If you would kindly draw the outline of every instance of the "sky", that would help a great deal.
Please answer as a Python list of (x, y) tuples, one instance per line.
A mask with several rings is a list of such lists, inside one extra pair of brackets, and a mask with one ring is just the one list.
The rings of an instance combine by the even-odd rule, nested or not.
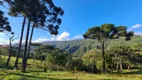
[[(41, 30), (42, 29), (35, 29), (32, 42), (56, 41), (72, 40), (77, 39), (83, 39), (82, 35), (90, 28), (95, 26), (99, 26), (105, 23), (111, 23), (116, 25), (117, 26), (122, 25), (127, 26), (128, 31), (134, 31), (136, 35), (142, 35), (142, 0), (53, 0), (56, 5), (59, 6), (64, 10), (65, 14), (61, 17), (62, 21), (62, 24), (60, 25), (59, 34), (56, 36), (51, 36), (49, 33), (49, 32)], [(23, 18), (16, 18), (8, 16), (7, 12), (9, 11), (6, 8), (0, 7), (0, 9), (4, 11), (6, 16), (9, 18), (9, 21), (12, 27), (12, 29), (15, 33), (15, 37), (20, 37), (21, 26)], [(5, 37), (5, 33), (0, 33), (0, 44), (4, 44), (8, 43), (8, 39), (6, 35)], [(19, 39), (18, 39), (14, 41), (17, 42), (18, 42)], [(26, 32), (26, 27), (25, 30)], [(25, 34), (24, 37), (25, 39)]]

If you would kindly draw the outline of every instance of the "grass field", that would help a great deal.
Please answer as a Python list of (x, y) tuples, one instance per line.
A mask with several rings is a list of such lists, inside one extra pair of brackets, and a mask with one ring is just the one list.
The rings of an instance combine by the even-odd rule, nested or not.
[(35, 69), (35, 66), (33, 66), (32, 65), (33, 60), (31, 58), (28, 62), (29, 66), (28, 64), (28, 69), (29, 69), (27, 73), (22, 73), (18, 70), (13, 70), (11, 66), (12, 66), (12, 64), (15, 59), (16, 58), (12, 58), (12, 60), (10, 66), (8, 68), (4, 67), (5, 62), (0, 62), (0, 80), (142, 80), (142, 70), (137, 69), (129, 70), (123, 70), (125, 71), (121, 74), (114, 74), (116, 73), (110, 74), (94, 74), (82, 72), (73, 72), (57, 71), (52, 71), (42, 72), (42, 69), (40, 69), (36, 71), (32, 70), (32, 67)]

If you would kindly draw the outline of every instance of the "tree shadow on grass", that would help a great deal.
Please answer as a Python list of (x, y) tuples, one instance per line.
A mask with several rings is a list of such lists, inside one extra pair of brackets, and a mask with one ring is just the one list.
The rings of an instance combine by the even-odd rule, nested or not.
[(140, 69), (138, 70), (129, 72), (123, 73), (121, 74), (142, 74), (142, 69)]
[(110, 73), (113, 74), (142, 74), (142, 69), (137, 69), (139, 70), (131, 70), (127, 72), (124, 72), (120, 73), (116, 72)]
[(50, 80), (78, 80), (76, 79), (59, 79), (51, 78), (47, 78)]
[(98, 79), (101, 80), (118, 80), (116, 79)]
[(19, 76), (24, 79), (21, 80), (32, 80), (30, 79), (35, 80), (39, 80), (48, 79), (45, 77), (39, 77), (36, 75), (30, 75), (18, 73), (11, 73), (7, 75), (14, 75)]
[(11, 69), (9, 70), (13, 69), (13, 66), (6, 66), (6, 63), (4, 62), (0, 62), (0, 69)]
[(78, 80), (76, 79), (60, 79), (52, 78), (44, 77), (40, 77), (36, 75), (30, 75), (18, 73), (11, 73), (7, 75), (13, 75), (20, 76), (22, 80), (32, 80), (30, 79), (35, 80)]

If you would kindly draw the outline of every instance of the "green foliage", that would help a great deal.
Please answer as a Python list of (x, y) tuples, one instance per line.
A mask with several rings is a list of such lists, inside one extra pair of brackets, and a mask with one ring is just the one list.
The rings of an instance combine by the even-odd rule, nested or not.
[(119, 26), (115, 29), (119, 31), (119, 35), (124, 36), (128, 35), (127, 34), (127, 27), (125, 26)]
[(126, 40), (130, 40), (130, 35), (126, 35), (128, 34), (126, 30), (127, 30), (126, 27), (122, 26), (117, 27), (116, 28), (114, 24), (105, 24), (101, 25), (99, 28), (99, 26), (93, 27), (89, 29), (88, 30), (88, 31), (83, 35), (85, 39), (87, 38), (92, 39), (96, 39), (101, 43), (102, 55), (102, 72), (105, 73), (106, 72), (105, 61), (105, 51), (104, 53), (105, 49), (105, 44), (107, 39), (115, 39), (120, 37), (118, 36), (127, 36), (126, 39)]
[(38, 47), (35, 51), (35, 57), (38, 59), (44, 60), (44, 63), (43, 63), (46, 69), (47, 66), (48, 69), (55, 70), (59, 70), (59, 68), (65, 68), (66, 63), (67, 65), (69, 55), (65, 52), (61, 51), (58, 49), (48, 45), (42, 45)]
[(100, 26), (96, 26), (89, 29), (88, 30), (83, 36), (85, 37), (83, 38), (96, 39), (102, 43), (104, 41), (108, 39), (115, 39), (120, 37), (118, 36), (126, 36), (126, 39), (130, 38), (130, 36), (133, 36), (133, 32), (132, 31), (127, 33), (127, 29), (126, 26), (119, 26), (117, 27), (113, 24), (104, 24)]
[(61, 23), (62, 22), (60, 18), (58, 17), (61, 16), (65, 13), (64, 12), (61, 7), (57, 7), (53, 2), (52, 0), (47, 1), (45, 0), (44, 1), (36, 0), (34, 2), (30, 0), (16, 0), (12, 2), (12, 7), (11, 5), (9, 14), (12, 16), (16, 16), (15, 17), (23, 15), (22, 16), (29, 18), (27, 19), (31, 21), (36, 23), (35, 27), (42, 28), (44, 28), (42, 29), (48, 31), (53, 35), (57, 35), (58, 33), (59, 26)]
[(4, 12), (0, 10), (0, 32), (8, 31), (11, 32), (11, 26), (9, 25), (8, 18), (6, 17), (4, 17)]
[(125, 65), (126, 67), (124, 68), (128, 68), (128, 70), (131, 65), (131, 59), (133, 55), (133, 52), (131, 48), (122, 44), (116, 44), (118, 45), (111, 46), (111, 47), (107, 52), (108, 57), (107, 55), (107, 61), (108, 65), (111, 70), (116, 69), (120, 72), (122, 72), (122, 71)]
[(102, 68), (101, 61), (101, 57), (100, 52), (99, 52), (94, 49), (92, 50), (91, 50), (84, 55), (83, 56), (83, 63), (85, 66), (87, 72), (89, 72), (96, 73), (101, 71), (101, 66)]
[(71, 67), (72, 65), (72, 70), (77, 71), (83, 71), (84, 69), (83, 70), (84, 66), (83, 63), (82, 58), (74, 58), (72, 59), (72, 63)]
[(9, 48), (7, 47), (0, 46), (0, 49), (1, 55), (8, 55), (8, 52)]

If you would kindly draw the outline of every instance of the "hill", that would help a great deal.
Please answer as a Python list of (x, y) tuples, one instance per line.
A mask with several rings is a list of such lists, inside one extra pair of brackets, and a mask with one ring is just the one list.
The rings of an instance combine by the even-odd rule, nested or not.
[[(97, 40), (85, 39), (83, 39), (81, 40), (64, 41), (49, 41), (41, 43), (43, 44), (48, 44), (60, 49), (64, 51), (67, 51), (69, 53), (75, 55), (73, 56), (78, 56), (78, 57), (83, 55), (85, 53), (92, 49), (97, 48), (97, 49), (101, 49), (100, 44)], [(108, 48), (112, 45), (118, 44), (118, 43), (120, 44), (124, 44), (129, 46), (133, 46), (138, 44), (142, 44), (142, 36), (133, 36), (130, 41), (125, 41), (125, 39), (126, 38), (122, 37), (118, 39), (111, 40), (107, 40), (106, 48)]]

